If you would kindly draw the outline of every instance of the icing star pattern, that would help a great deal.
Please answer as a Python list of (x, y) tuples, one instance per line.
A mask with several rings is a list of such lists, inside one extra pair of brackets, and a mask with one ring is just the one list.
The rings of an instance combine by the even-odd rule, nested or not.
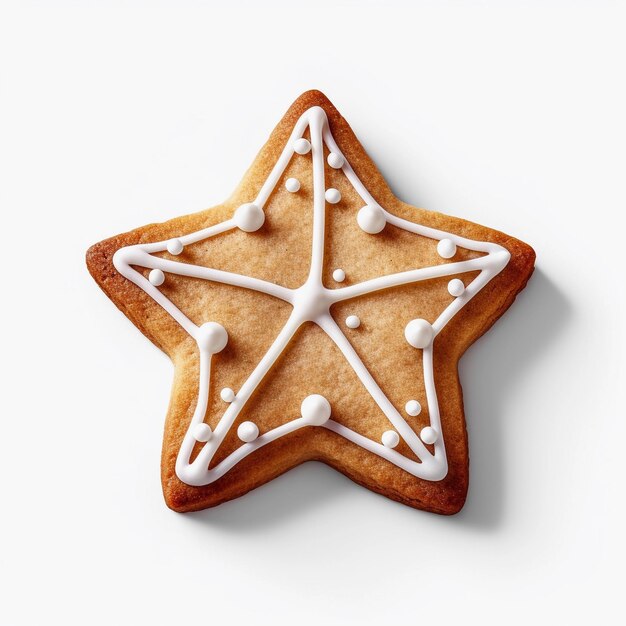
[[(231, 219), (172, 240), (124, 247), (115, 252), (114, 265), (121, 274), (139, 287), (170, 314), (196, 342), (199, 350), (199, 376), (197, 404), (177, 457), (176, 474), (181, 481), (192, 486), (207, 485), (219, 479), (243, 459), (265, 445), (303, 427), (326, 428), (421, 479), (436, 481), (446, 477), (448, 466), (433, 372), (433, 341), (455, 314), (507, 265), (511, 254), (499, 244), (468, 239), (418, 224), (396, 216), (378, 204), (355, 173), (333, 138), (324, 109), (316, 106), (307, 110), (298, 120), (279, 158), (255, 199), (238, 207)], [(381, 389), (329, 311), (333, 304), (389, 288), (436, 278), (457, 276), (469, 272), (479, 272), (467, 286), (456, 277), (449, 281), (448, 290), (453, 299), (432, 324), (423, 319), (413, 319), (405, 328), (405, 340), (422, 354), (424, 379), (430, 424), (418, 434), (411, 427)], [(380, 442), (370, 439), (332, 419), (332, 407), (324, 396), (315, 393), (303, 399), (300, 414), (273, 429), (260, 433), (257, 425), (250, 421), (239, 424), (237, 432), (241, 445), (220, 462), (209, 469), (212, 459), (256, 389), (284, 351), (300, 327), (307, 322), (314, 322), (330, 337), (388, 420), (391, 428), (383, 433)], [(264, 207), (295, 153), (311, 159), (313, 174), (313, 226), (309, 277), (298, 289), (292, 289), (260, 279), (202, 266), (165, 259), (154, 254), (167, 251), (176, 257), (186, 247), (234, 229), (251, 232), (261, 229), (265, 221)], [(197, 326), (159, 290), (168, 274), (191, 277), (252, 290), (280, 299), (293, 307), (290, 316), (277, 337), (238, 391), (223, 388), (221, 396), (228, 406), (213, 431), (204, 421), (208, 404), (212, 357), (228, 344), (228, 330), (213, 321)], [(328, 290), (322, 282), (324, 256), (326, 205), (341, 202), (340, 191), (325, 186), (324, 144), (329, 151), (327, 165), (342, 172), (364, 203), (357, 216), (359, 228), (374, 237), (388, 225), (438, 241), (437, 250), (442, 259), (452, 259), (458, 247), (481, 253), (480, 257), (410, 270), (378, 277), (351, 285)], [(419, 460), (409, 459), (395, 449), (401, 437)], [(410, 400), (405, 408), (408, 415), (416, 415), (422, 410), (418, 401)], [(297, 193), (300, 188), (299, 180), (291, 178), (285, 182), (288, 192)], [(357, 316), (350, 316), (346, 321), (347, 328), (357, 328), (361, 322)], [(345, 271), (338, 267), (332, 274), (338, 283), (345, 279)], [(198, 442), (204, 444), (192, 462), (192, 453)], [(134, 267), (150, 269), (148, 279)], [(303, 136), (308, 128), (310, 141)]]

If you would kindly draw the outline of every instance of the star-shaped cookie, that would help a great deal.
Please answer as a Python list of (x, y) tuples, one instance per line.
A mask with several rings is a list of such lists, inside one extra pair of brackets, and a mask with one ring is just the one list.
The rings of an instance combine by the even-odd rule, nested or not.
[(462, 353), (506, 311), (533, 271), (535, 252), (526, 244), (489, 228), (407, 205), (395, 197), (343, 118), (322, 93), (313, 90), (300, 96), (283, 117), (230, 199), (217, 207), (159, 224), (152, 224), (98, 243), (87, 252), (88, 269), (106, 294), (148, 338), (169, 355), (175, 366), (175, 378), (166, 422), (162, 458), (162, 483), (167, 505), (180, 512), (211, 507), (241, 495), (307, 460), (325, 462), (368, 488), (416, 508), (452, 515), (464, 505), (468, 483), (468, 449), (457, 363)]

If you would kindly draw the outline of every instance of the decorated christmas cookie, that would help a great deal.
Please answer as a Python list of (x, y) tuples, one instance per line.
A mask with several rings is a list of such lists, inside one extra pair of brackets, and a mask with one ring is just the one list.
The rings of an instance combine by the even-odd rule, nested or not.
[(394, 196), (344, 119), (322, 93), (311, 90), (296, 100), (278, 125), (231, 197), (220, 206), (160, 224), (152, 224), (95, 244), (87, 253), (88, 269), (106, 294), (149, 339), (170, 356), (176, 369), (165, 429), (161, 474), (166, 503), (179, 512), (210, 507), (239, 496), (305, 461), (316, 460), (329, 464), (363, 486), (411, 506), (443, 514), (454, 514), (464, 505), (468, 484), (468, 447), (457, 364), (463, 352), (503, 314), (532, 274), (535, 255), (529, 246), (495, 230), (405, 204)]

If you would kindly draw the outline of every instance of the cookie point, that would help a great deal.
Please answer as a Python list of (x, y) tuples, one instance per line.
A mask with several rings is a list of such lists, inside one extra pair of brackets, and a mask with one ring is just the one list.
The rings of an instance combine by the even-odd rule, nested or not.
[(427, 321), (423, 319), (414, 319), (409, 322), (405, 328), (405, 338), (410, 345), (416, 348), (423, 349), (430, 345), (434, 338), (434, 330), (431, 324)]
[(215, 354), (223, 350), (227, 344), (228, 340), (228, 334), (225, 328), (217, 322), (208, 322), (203, 324), (196, 330), (195, 338), (201, 351), (205, 351), (211, 354)]
[(399, 436), (397, 432), (393, 430), (388, 430), (383, 433), (381, 440), (384, 446), (388, 448), (394, 448), (398, 445), (399, 441)]
[(244, 442), (248, 443), (252, 442), (257, 439), (259, 435), (259, 431), (258, 426), (254, 423), (250, 421), (247, 421), (240, 424), (237, 430), (237, 434), (240, 440)]
[(234, 214), (234, 219), (236, 226), (245, 232), (255, 232), (263, 226), (265, 219), (265, 215), (263, 210), (253, 203), (246, 203), (237, 208)]
[(326, 423), (330, 417), (331, 413), (331, 408), (330, 404), (326, 398), (318, 394), (314, 394), (306, 397), (301, 404), (301, 416), (311, 425), (321, 426)]
[(379, 206), (373, 205), (366, 205), (360, 209), (357, 215), (357, 221), (360, 228), (365, 232), (369, 234), (378, 234), (385, 228), (386, 220), (383, 210)]

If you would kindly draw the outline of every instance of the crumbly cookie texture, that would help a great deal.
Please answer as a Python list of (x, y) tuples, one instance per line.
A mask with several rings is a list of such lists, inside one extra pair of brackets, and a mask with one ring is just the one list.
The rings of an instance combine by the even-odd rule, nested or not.
[(161, 468), (163, 490), (168, 507), (180, 512), (209, 508), (241, 495), (309, 459), (324, 462), (367, 488), (413, 507), (450, 515), (462, 509), (468, 488), (468, 445), (457, 366), (462, 353), (504, 313), (533, 272), (535, 253), (529, 245), (495, 230), (406, 204), (396, 198), (344, 119), (322, 92), (310, 91), (297, 98), (277, 126), (230, 198), (219, 206), (159, 224), (151, 224), (98, 243), (87, 251), (88, 270), (109, 298), (154, 343), (170, 357), (176, 370), (165, 426)]

